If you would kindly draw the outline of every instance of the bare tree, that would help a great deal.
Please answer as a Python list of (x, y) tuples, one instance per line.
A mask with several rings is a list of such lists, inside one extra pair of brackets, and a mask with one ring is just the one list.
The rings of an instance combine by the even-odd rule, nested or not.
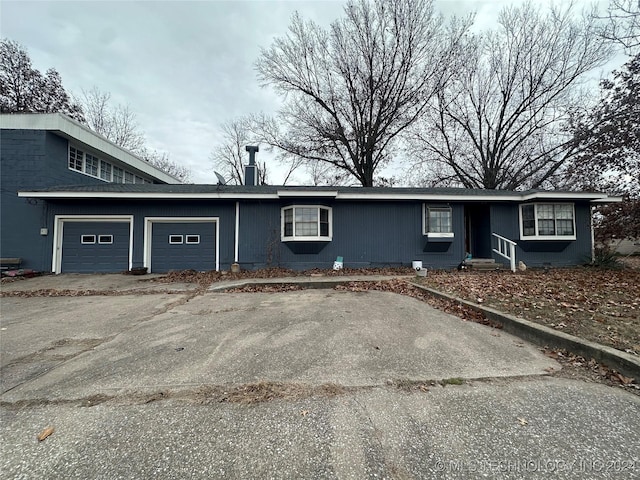
[(640, 51), (640, 0), (610, 0), (610, 4), (608, 8), (607, 15), (608, 24), (603, 28), (602, 33), (604, 38), (618, 42), (631, 55)]
[[(248, 155), (245, 149), (247, 145), (251, 145), (259, 143), (256, 136), (252, 134), (250, 126), (251, 120), (247, 117), (240, 117), (226, 122), (220, 125), (219, 130), (220, 141), (215, 145), (211, 155), (211, 160), (213, 161), (214, 169), (219, 170), (228, 182), (238, 185), (244, 185), (244, 165), (248, 157)], [(265, 165), (259, 165), (258, 170), (266, 173)], [(263, 182), (267, 180), (264, 177)]]
[(17, 42), (5, 38), (0, 41), (0, 112), (5, 113), (19, 113), (24, 112), (47, 113), (63, 113), (79, 121), (83, 121), (83, 114), (81, 106), (72, 101), (62, 84), (62, 80), (59, 73), (53, 68), (48, 69), (44, 75), (38, 70), (33, 68), (31, 61), (25, 48)]
[(85, 112), (85, 123), (93, 130), (117, 145), (132, 152), (157, 168), (185, 183), (190, 181), (191, 173), (188, 168), (170, 160), (168, 154), (151, 149), (146, 144), (145, 135), (138, 125), (137, 118), (135, 114), (128, 105), (118, 104), (113, 104), (110, 93), (100, 91), (95, 85), (90, 91), (83, 90), (82, 96), (79, 101), (83, 106)]
[(130, 109), (128, 105), (114, 104), (111, 100), (111, 93), (103, 92), (94, 86), (90, 91), (83, 90), (81, 101), (85, 114), (85, 121), (90, 128), (118, 145), (135, 153), (145, 147), (145, 138), (138, 125), (136, 116)]
[(411, 151), (431, 175), (425, 180), (433, 184), (455, 184), (470, 188), (503, 189), (535, 188), (549, 185), (564, 164), (577, 151), (566, 125), (571, 113), (584, 101), (580, 87), (584, 74), (606, 62), (612, 54), (612, 45), (597, 34), (598, 20), (585, 11), (579, 17), (571, 4), (565, 9), (551, 7), (546, 16), (529, 2), (520, 7), (509, 7), (500, 12), (497, 29), (468, 39), (466, 59), (460, 73), (444, 88), (438, 92), (433, 107), (410, 136)]
[(269, 49), (263, 49), (256, 65), (259, 78), (264, 85), (271, 85), (287, 99), (277, 119), (283, 130), (281, 135), (272, 139), (272, 144), (285, 152), (307, 161), (327, 163), (347, 173), (364, 186), (373, 186), (377, 170), (391, 159), (390, 148), (400, 133), (420, 117), (432, 96), (452, 72), (458, 44), (470, 21), (453, 23), (446, 27), (442, 18), (435, 15), (431, 0), (351, 0), (346, 5), (343, 18), (334, 22), (328, 30), (295, 14), (286, 36), (276, 39)]
[(179, 164), (169, 159), (169, 155), (164, 152), (159, 152), (155, 150), (151, 150), (145, 147), (141, 147), (136, 153), (140, 157), (151, 164), (155, 167), (178, 179), (183, 183), (191, 183), (191, 172), (189, 168)]

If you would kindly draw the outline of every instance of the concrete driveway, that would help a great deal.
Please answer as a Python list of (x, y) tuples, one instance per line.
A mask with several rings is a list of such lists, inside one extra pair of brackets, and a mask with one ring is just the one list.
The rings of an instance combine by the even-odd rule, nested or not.
[[(103, 288), (111, 294), (80, 297), (5, 297), (1, 299), (2, 424), (0, 449), (3, 478), (284, 478), (544, 478), (552, 472), (558, 478), (636, 478), (640, 473), (640, 397), (613, 388), (549, 376), (547, 372), (561, 367), (533, 346), (503, 332), (452, 317), (414, 299), (383, 292), (344, 292), (327, 289), (272, 293), (216, 293), (137, 283), (121, 288), (116, 277), (86, 278), (96, 291)], [(47, 426), (56, 427), (53, 435), (39, 443), (34, 436)]]

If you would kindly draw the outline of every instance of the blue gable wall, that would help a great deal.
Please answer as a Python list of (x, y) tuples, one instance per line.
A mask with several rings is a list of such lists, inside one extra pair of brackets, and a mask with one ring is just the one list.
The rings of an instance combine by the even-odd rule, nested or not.
[[(17, 197), (17, 191), (44, 188), (56, 185), (79, 185), (102, 184), (100, 180), (68, 170), (68, 141), (52, 133), (39, 130), (2, 130), (0, 134), (1, 196), (0, 213), (3, 222), (0, 231), (0, 257), (19, 257), (23, 259), (23, 268), (47, 271), (51, 268), (51, 238), (53, 227), (46, 202), (34, 199), (21, 198)], [(39, 235), (42, 227), (49, 228), (49, 236)]]

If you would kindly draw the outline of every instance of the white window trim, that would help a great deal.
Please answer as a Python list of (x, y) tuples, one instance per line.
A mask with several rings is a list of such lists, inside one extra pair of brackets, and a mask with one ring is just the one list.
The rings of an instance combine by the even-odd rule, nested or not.
[[(111, 234), (102, 234), (97, 236), (98, 240), (97, 244), (103, 244), (101, 245), (109, 244), (113, 244), (113, 235)], [(106, 237), (108, 237), (107, 241), (102, 239)]]
[[(184, 236), (180, 234), (171, 234), (168, 236), (168, 240), (169, 244), (176, 245), (180, 245), (184, 243)], [(178, 238), (178, 236), (180, 240), (179, 241), (171, 240), (174, 238)]]
[[(92, 234), (82, 234), (81, 237), (81, 244), (85, 245), (89, 245), (96, 244), (96, 235)], [(91, 240), (85, 240), (85, 237), (89, 238), (90, 237), (93, 239)]]
[[(96, 179), (106, 183), (115, 183), (114, 178), (114, 168), (118, 168), (122, 170), (123, 174), (122, 181), (117, 183), (126, 183), (126, 174), (129, 173), (134, 181), (129, 183), (153, 183), (153, 180), (148, 179), (132, 172), (121, 166), (117, 165), (110, 161), (106, 160), (99, 156), (91, 152), (87, 152), (84, 148), (81, 148), (74, 144), (68, 141), (67, 164), (68, 170), (80, 174)], [(71, 153), (71, 148), (82, 152), (81, 165), (81, 171), (71, 167), (70, 163)], [(86, 172), (86, 154), (90, 155), (98, 160), (97, 173), (96, 175)], [(101, 170), (102, 164), (106, 164), (110, 165), (110, 179), (105, 179), (101, 177)], [(135, 182), (136, 177), (142, 180), (142, 182)]]
[[(575, 204), (571, 202), (538, 202), (534, 203), (519, 204), (519, 220), (520, 240), (526, 241), (553, 240), (551, 241), (560, 240), (576, 240), (576, 225)], [(573, 235), (538, 235), (538, 222), (537, 205), (571, 205), (572, 209)], [(534, 227), (535, 235), (524, 235), (523, 220), (523, 215), (522, 210), (525, 205), (534, 205)]]
[[(186, 234), (184, 243), (186, 244), (190, 244), (194, 245), (196, 244), (200, 244), (200, 235), (194, 234)], [(190, 238), (195, 238), (195, 240), (190, 240)]]
[[(301, 205), (297, 204), (295, 205), (289, 205), (281, 208), (281, 241), (285, 242), (296, 241), (332, 241), (333, 229), (332, 208), (324, 205)], [(304, 236), (295, 234), (295, 208), (313, 208), (318, 209), (318, 234), (320, 231), (320, 214), (319, 209), (324, 209), (328, 210), (328, 236), (323, 236), (319, 235), (313, 236)], [(294, 209), (293, 216), (293, 236), (285, 236), (285, 216), (284, 212), (289, 209)]]
[[(433, 205), (422, 203), (422, 215), (423, 231), (423, 235), (429, 238), (454, 238), (455, 236), (453, 229), (453, 208), (449, 205), (442, 205), (442, 206), (433, 204)], [(451, 213), (451, 224), (452, 232), (429, 232), (428, 229), (427, 213), (429, 208), (449, 209)]]

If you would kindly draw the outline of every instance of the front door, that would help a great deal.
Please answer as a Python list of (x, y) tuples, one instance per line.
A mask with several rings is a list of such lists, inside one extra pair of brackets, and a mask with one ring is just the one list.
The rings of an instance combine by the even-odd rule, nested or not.
[(492, 258), (491, 237), (490, 206), (487, 204), (465, 204), (465, 247), (467, 252), (471, 254), (474, 258)]

